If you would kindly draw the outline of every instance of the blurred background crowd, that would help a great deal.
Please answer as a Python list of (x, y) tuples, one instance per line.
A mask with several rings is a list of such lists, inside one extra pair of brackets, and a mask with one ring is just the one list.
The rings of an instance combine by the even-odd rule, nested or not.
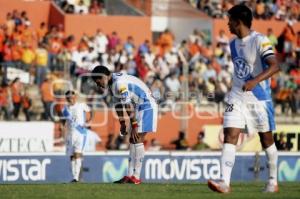
[[(187, 61), (188, 73), (189, 101), (192, 107), (197, 107), (201, 104), (215, 103), (219, 105), (223, 103), (224, 97), (230, 88), (233, 71), (229, 47), (229, 36), (222, 29), (216, 38), (211, 38), (216, 41), (215, 47), (205, 33), (196, 29), (181, 42), (175, 42), (175, 35), (168, 29), (161, 33), (157, 39), (152, 42), (146, 40), (142, 43), (136, 43), (134, 38), (129, 34), (127, 40), (121, 40), (117, 31), (109, 32), (99, 29), (92, 35), (85, 34), (77, 41), (74, 36), (65, 34), (63, 25), (49, 26), (45, 23), (41, 23), (39, 28), (35, 29), (31, 28), (31, 22), (26, 12), (21, 10), (13, 10), (6, 14), (6, 22), (0, 25), (0, 52), (1, 74), (0, 101), (0, 119), (5, 120), (50, 120), (51, 105), (59, 99), (52, 95), (52, 91), (56, 94), (63, 94), (66, 86), (64, 80), (70, 81), (74, 86), (81, 80), (80, 92), (91, 96), (96, 94), (93, 83), (82, 75), (88, 73), (97, 65), (101, 64), (107, 66), (112, 72), (122, 72), (139, 77), (149, 86), (163, 108), (171, 109), (174, 103), (181, 98), (184, 64), (179, 52), (183, 54)], [(295, 32), (292, 25), (299, 20), (300, 4), (296, 1), (248, 1), (249, 6), (255, 11), (255, 17), (267, 20), (271, 18), (287, 21), (286, 26), (279, 35), (274, 35), (272, 29), (268, 29), (268, 36), (273, 46), (282, 70), (272, 78), (271, 84), (275, 106), (279, 106), (280, 114), (290, 114), (295, 117), (300, 110), (300, 32)], [(104, 4), (102, 0), (84, 1), (57, 0), (55, 1), (66, 13), (87, 14), (105, 14)], [(188, 0), (192, 5), (204, 11), (212, 17), (224, 17), (225, 11), (232, 6), (235, 1), (206, 1)], [(182, 141), (184, 135), (179, 134), (179, 140), (172, 142), (177, 149), (206, 148), (206, 145), (189, 146)], [(106, 144), (106, 148), (121, 148), (124, 141), (111, 138)], [(10, 71), (23, 73), (28, 76), (27, 80), (10, 77)], [(99, 100), (111, 107), (111, 101), (108, 96)], [(154, 139), (149, 144), (154, 150), (160, 146)], [(86, 98), (86, 102), (92, 106), (93, 98)], [(199, 143), (204, 136), (203, 132), (199, 134)]]
[(234, 5), (243, 2), (249, 7), (253, 10), (254, 17), (257, 19), (270, 20), (268, 19), (284, 20), (282, 21), (289, 20), (298, 21), (300, 18), (300, 0), (250, 0), (248, 1), (238, 0), (184, 0), (188, 2), (193, 6), (202, 11), (215, 18), (224, 18), (226, 15), (226, 11), (230, 9)]

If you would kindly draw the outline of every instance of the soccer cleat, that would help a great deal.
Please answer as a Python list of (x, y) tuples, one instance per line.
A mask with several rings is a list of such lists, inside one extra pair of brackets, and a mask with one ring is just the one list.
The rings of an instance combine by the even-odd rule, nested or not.
[(75, 179), (74, 179), (69, 183), (79, 183), (79, 181)]
[(137, 184), (135, 185), (141, 184), (142, 181), (141, 180), (136, 178), (135, 176), (131, 176), (130, 179), (130, 183)]
[(118, 184), (122, 184), (129, 183), (131, 180), (131, 178), (127, 176), (124, 176), (123, 178), (117, 181), (112, 182)]
[(229, 186), (227, 186), (223, 180), (214, 181), (212, 180), (208, 180), (208, 187), (213, 191), (220, 193), (229, 193), (231, 191)]
[(275, 193), (279, 192), (279, 188), (277, 184), (273, 184), (269, 182), (269, 183), (266, 184), (263, 190), (264, 193)]

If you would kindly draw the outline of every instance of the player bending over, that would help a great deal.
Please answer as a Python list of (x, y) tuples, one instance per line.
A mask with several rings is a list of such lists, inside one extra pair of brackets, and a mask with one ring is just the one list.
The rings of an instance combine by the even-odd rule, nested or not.
[(230, 47), (232, 58), (234, 65), (233, 86), (225, 100), (227, 105), (224, 114), (224, 142), (221, 160), (221, 180), (217, 181), (208, 180), (208, 185), (211, 190), (223, 193), (230, 192), (230, 182), (231, 172), (235, 162), (235, 158), (236, 146), (241, 130), (246, 128), (248, 132), (258, 132), (262, 146), (265, 151), (268, 160), (269, 176), (268, 182), (264, 188), (264, 192), (278, 192), (277, 175), (277, 158), (278, 160), (277, 150), (273, 138), (272, 131), (275, 130), (274, 113), (271, 95), (270, 82), (270, 77), (275, 73), (279, 71), (273, 49), (271, 44), (267, 37), (255, 31), (251, 30), (252, 18), (252, 13), (250, 9), (244, 5), (237, 5), (228, 10), (229, 18), (228, 25), (231, 33), (235, 34), (237, 37), (230, 42)]
[(144, 144), (143, 144), (145, 137), (148, 132), (155, 132), (157, 127), (157, 120), (158, 108), (155, 99), (153, 98), (150, 90), (143, 81), (133, 76), (120, 73), (112, 73), (104, 66), (96, 66), (92, 72), (92, 77), (101, 93), (104, 93), (108, 89), (113, 96), (115, 101), (114, 105), (120, 122), (120, 133), (123, 135), (127, 135), (125, 119), (123, 112), (125, 110), (130, 119), (130, 140), (128, 175), (117, 181), (114, 183), (130, 183), (139, 184), (141, 183), (140, 176), (144, 155)]
[[(83, 156), (83, 152), (85, 148), (87, 135), (87, 130), (84, 125), (89, 122), (92, 118), (92, 113), (88, 105), (84, 103), (77, 103), (76, 95), (74, 91), (69, 90), (65, 93), (67, 102), (65, 106), (62, 111), (63, 120), (65, 124), (66, 128), (66, 151), (68, 156), (70, 156), (72, 174), (74, 179), (70, 182), (79, 182), (79, 178), (81, 169)], [(90, 120), (86, 121), (86, 113), (89, 113), (88, 119)]]

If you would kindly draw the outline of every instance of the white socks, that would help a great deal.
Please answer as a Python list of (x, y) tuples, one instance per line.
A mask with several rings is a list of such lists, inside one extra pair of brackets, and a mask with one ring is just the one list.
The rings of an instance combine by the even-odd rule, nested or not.
[(144, 156), (145, 151), (144, 149), (144, 145), (143, 143), (139, 143), (137, 144), (130, 144), (130, 153), (128, 171), (128, 176), (134, 176), (138, 179), (140, 179), (140, 175), (142, 167)]
[(140, 179), (140, 175), (142, 167), (144, 156), (145, 151), (144, 148), (144, 144), (142, 143), (137, 143), (139, 144), (134, 144), (135, 150), (135, 162), (134, 173), (133, 175), (138, 179)]
[(268, 160), (269, 176), (269, 183), (274, 184), (272, 185), (277, 185), (277, 166), (278, 156), (277, 149), (275, 145), (275, 143), (272, 144), (272, 145), (265, 149), (266, 155)]
[(75, 163), (73, 168), (73, 164), (72, 163), (72, 167), (73, 179), (74, 179), (78, 181), (79, 181), (80, 174), (82, 163), (82, 158), (78, 158), (72, 161), (76, 162)]
[(232, 144), (226, 143), (223, 146), (221, 161), (221, 179), (224, 180), (224, 181), (227, 186), (231, 186), (230, 185), (231, 172), (235, 162), (235, 160), (236, 146)]
[(75, 159), (71, 159), (71, 168), (73, 179), (75, 179), (75, 168), (76, 162), (75, 164)]
[(128, 170), (128, 175), (126, 176), (132, 176), (134, 172), (135, 152), (134, 144), (130, 144), (129, 147), (129, 155)]

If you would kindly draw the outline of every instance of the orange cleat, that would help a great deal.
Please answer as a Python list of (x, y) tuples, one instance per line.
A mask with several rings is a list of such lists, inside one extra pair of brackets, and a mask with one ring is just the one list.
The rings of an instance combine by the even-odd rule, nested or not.
[(213, 191), (220, 193), (230, 193), (230, 191), (231, 191), (229, 186), (227, 186), (223, 180), (216, 181), (210, 180), (208, 180), (208, 187)]

